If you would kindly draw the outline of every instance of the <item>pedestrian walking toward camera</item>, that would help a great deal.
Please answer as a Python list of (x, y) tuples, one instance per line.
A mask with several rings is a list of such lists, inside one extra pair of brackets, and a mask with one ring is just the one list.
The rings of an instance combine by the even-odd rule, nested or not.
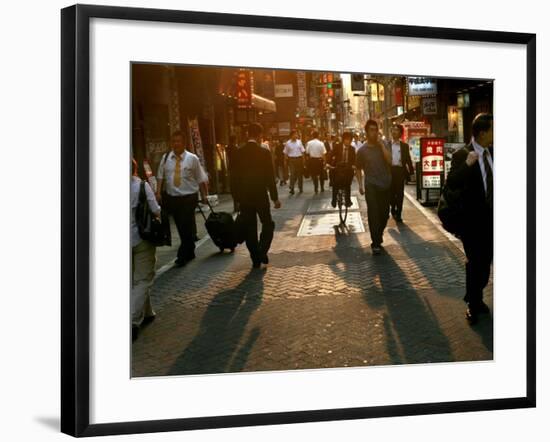
[(183, 135), (179, 130), (171, 135), (171, 144), (172, 150), (164, 156), (159, 165), (157, 176), (158, 185), (157, 198), (166, 208), (173, 218), (177, 228), (181, 243), (177, 253), (176, 266), (182, 266), (195, 258), (195, 241), (196, 230), (194, 226), (195, 220), (195, 210), (197, 206), (199, 191), (202, 203), (207, 204), (207, 188), (208, 178), (201, 165), (198, 156), (186, 150)]
[(409, 145), (400, 140), (403, 133), (403, 127), (400, 125), (394, 125), (391, 130), (392, 142), (388, 144), (388, 149), (390, 150), (392, 161), (391, 169), (392, 181), (390, 195), (390, 211), (396, 222), (402, 222), (402, 211), (404, 195), (404, 186), (409, 176), (413, 174), (414, 170), (410, 156)]
[(290, 194), (294, 194), (295, 183), (298, 182), (299, 193), (303, 193), (303, 174), (304, 164), (303, 157), (305, 150), (301, 140), (297, 138), (297, 134), (296, 130), (291, 130), (290, 139), (285, 144), (284, 149), (284, 153), (287, 159), (290, 171), (290, 179), (289, 190)]
[[(268, 150), (261, 147), (260, 142), (263, 129), (261, 125), (254, 123), (249, 126), (248, 133), (249, 141), (239, 149), (235, 156), (235, 179), (234, 184), (235, 194), (246, 231), (245, 235), (246, 243), (254, 268), (260, 268), (262, 263), (268, 264), (268, 252), (273, 238), (275, 225), (271, 216), (269, 197), (277, 210), (280, 206), (271, 156)], [(258, 241), (257, 224), (257, 217), (259, 217), (262, 227), (261, 233)]]
[(287, 163), (284, 152), (284, 143), (282, 140), (278, 140), (276, 145), (275, 152), (275, 170), (276, 176), (279, 181), (279, 185), (283, 186), (287, 184), (288, 176), (288, 170)]
[(466, 265), (466, 293), (463, 300), (467, 303), (466, 318), (472, 325), (476, 323), (480, 314), (489, 313), (489, 308), (483, 301), (483, 291), (488, 283), (493, 256), (493, 156), (492, 152), (493, 136), (493, 118), (491, 114), (483, 113), (476, 116), (472, 124), (472, 138), (468, 145), (454, 153), (447, 181), (450, 190), (459, 192), (462, 209), (459, 223), (461, 227), (458, 235), (462, 241), (467, 260)]
[(369, 119), (365, 126), (365, 131), (367, 135), (367, 140), (357, 152), (356, 167), (364, 172), (364, 189), (360, 187), (361, 194), (365, 193), (367, 206), (368, 223), (372, 242), (371, 246), (373, 254), (377, 255), (381, 253), (381, 249), (383, 241), (383, 233), (386, 226), (389, 215), (389, 205), (391, 181), (391, 156), (389, 151), (383, 144), (379, 138), (378, 129), (378, 125), (375, 120)]
[(139, 328), (144, 322), (149, 322), (153, 320), (155, 316), (150, 297), (150, 291), (153, 281), (155, 273), (156, 253), (156, 249), (155, 245), (148, 241), (141, 238), (136, 220), (136, 210), (140, 201), (140, 193), (144, 191), (146, 201), (150, 211), (155, 216), (160, 216), (161, 209), (148, 182), (142, 181), (138, 175), (138, 167), (136, 161), (132, 159), (131, 196), (131, 230), (132, 264), (131, 306), (132, 316), (132, 338), (137, 339)]
[[(352, 144), (352, 132), (344, 132), (342, 139), (342, 143), (335, 143), (333, 149), (327, 157), (327, 161), (330, 171), (330, 175), (332, 183), (332, 196), (331, 203), (332, 207), (336, 207), (337, 203), (337, 194), (340, 189), (344, 189), (345, 200), (345, 204), (348, 208), (352, 206), (351, 195), (351, 186), (353, 179), (356, 160), (356, 151)], [(357, 174), (359, 185), (362, 186), (359, 174)]]
[(306, 144), (306, 153), (308, 157), (308, 166), (314, 186), (314, 191), (316, 195), (320, 186), (321, 192), (324, 192), (324, 166), (326, 151), (325, 144), (318, 139), (319, 135), (317, 131), (312, 131), (312, 139)]

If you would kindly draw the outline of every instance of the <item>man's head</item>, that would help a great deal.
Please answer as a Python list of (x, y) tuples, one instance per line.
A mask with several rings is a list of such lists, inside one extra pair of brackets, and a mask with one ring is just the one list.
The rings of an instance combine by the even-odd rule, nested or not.
[(248, 137), (259, 142), (262, 140), (263, 127), (260, 124), (256, 123), (251, 123), (248, 127)]
[(184, 152), (185, 148), (184, 137), (182, 132), (178, 130), (178, 131), (173, 132), (171, 136), (171, 146), (173, 151), (178, 155), (179, 155)]
[(230, 135), (229, 140), (229, 144), (231, 145), (235, 145), (237, 143), (237, 139), (236, 135)]
[(401, 137), (403, 133), (403, 126), (398, 124), (394, 124), (391, 129), (391, 134), (394, 141), (398, 141)]
[(315, 130), (313, 131), (312, 131), (311, 135), (312, 139), (317, 139), (319, 136), (319, 132)]
[(370, 143), (374, 143), (378, 141), (378, 124), (374, 119), (370, 119), (366, 122), (365, 126), (365, 130), (367, 138), (367, 139)]
[(353, 136), (352, 132), (347, 131), (343, 133), (342, 138), (342, 142), (345, 146), (349, 146), (351, 143)]
[(472, 123), (472, 135), (477, 143), (484, 147), (488, 147), (493, 144), (493, 118), (492, 114), (486, 113), (479, 113), (474, 119)]
[(297, 131), (295, 130), (291, 130), (290, 134), (290, 138), (293, 142), (294, 141), (297, 139)]

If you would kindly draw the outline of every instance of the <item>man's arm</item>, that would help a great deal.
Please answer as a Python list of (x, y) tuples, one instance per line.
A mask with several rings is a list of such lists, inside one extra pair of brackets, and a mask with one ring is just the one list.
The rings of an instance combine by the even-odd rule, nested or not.
[(390, 151), (384, 144), (384, 143), (380, 141), (379, 144), (379, 145), (382, 150), (385, 162), (391, 167), (392, 163), (392, 159)]
[(453, 154), (450, 171), (447, 180), (449, 187), (456, 189), (463, 187), (472, 169), (470, 166), (474, 164), (477, 159), (477, 154), (475, 151), (469, 152), (463, 148)]
[(280, 203), (278, 199), (278, 193), (273, 165), (273, 164), (269, 155), (265, 156), (264, 165), (265, 163), (264, 170), (264, 175), (266, 178), (267, 189), (269, 193), (271, 199), (274, 203), (276, 208), (280, 207)]
[(410, 153), (410, 148), (408, 144), (407, 143), (403, 143), (403, 149), (405, 150), (406, 154), (405, 153), (406, 166), (409, 170), (409, 175), (413, 175), (414, 173), (414, 169), (411, 158)]

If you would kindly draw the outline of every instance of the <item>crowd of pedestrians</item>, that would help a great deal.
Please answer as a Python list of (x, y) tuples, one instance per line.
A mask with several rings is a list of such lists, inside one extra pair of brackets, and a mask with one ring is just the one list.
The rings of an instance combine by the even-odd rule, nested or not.
[[(351, 206), (351, 184), (356, 177), (360, 194), (365, 195), (372, 253), (378, 255), (382, 253), (383, 236), (390, 214), (399, 222), (403, 222), (403, 199), (405, 182), (414, 171), (408, 145), (402, 141), (403, 128), (397, 124), (391, 128), (391, 141), (383, 140), (376, 120), (368, 120), (365, 126), (366, 140), (351, 132), (344, 132), (340, 140), (328, 132), (322, 140), (317, 131), (313, 131), (305, 146), (297, 131), (293, 130), (286, 141), (272, 142), (264, 139), (262, 126), (255, 123), (249, 125), (246, 142), (238, 145), (236, 137), (232, 137), (227, 149), (228, 167), (235, 212), (239, 213), (243, 236), (254, 269), (269, 263), (268, 254), (275, 230), (275, 224), (271, 215), (271, 203), (276, 210), (281, 207), (277, 186), (287, 186), (290, 196), (303, 192), (304, 175), (312, 178), (315, 194), (325, 192), (327, 180), (332, 190), (331, 205), (336, 208), (336, 195), (341, 188), (344, 192), (345, 206)], [(164, 154), (158, 166), (155, 189), (138, 177), (136, 162), (132, 164), (131, 188), (132, 280), (132, 335), (135, 340), (142, 324), (154, 320), (155, 314), (149, 297), (155, 270), (155, 246), (140, 237), (134, 217), (140, 200), (140, 193), (145, 192), (148, 208), (155, 217), (160, 217), (162, 206), (175, 223), (180, 239), (175, 265), (183, 266), (195, 258), (195, 243), (196, 237), (195, 210), (199, 201), (207, 204), (208, 178), (196, 154), (186, 150), (183, 133), (177, 131), (171, 135), (171, 151)], [(492, 261), (493, 241), (492, 197), (493, 193), (492, 130), (492, 115), (482, 114), (473, 120), (471, 143), (454, 154), (447, 182), (448, 187), (461, 192), (464, 222), (459, 235), (463, 243), (467, 259), (466, 270), (466, 317), (473, 325), (480, 315), (489, 311), (482, 298), (483, 289), (487, 285)], [(261, 225), (259, 237), (257, 229), (258, 219)]]

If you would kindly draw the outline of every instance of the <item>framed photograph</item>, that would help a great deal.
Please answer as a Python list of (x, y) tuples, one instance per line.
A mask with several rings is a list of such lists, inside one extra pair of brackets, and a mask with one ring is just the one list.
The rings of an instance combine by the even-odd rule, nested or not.
[(77, 5), (62, 10), (62, 343), (62, 431), (77, 437), (535, 407), (535, 292), (536, 36), (532, 34), (167, 10)]

